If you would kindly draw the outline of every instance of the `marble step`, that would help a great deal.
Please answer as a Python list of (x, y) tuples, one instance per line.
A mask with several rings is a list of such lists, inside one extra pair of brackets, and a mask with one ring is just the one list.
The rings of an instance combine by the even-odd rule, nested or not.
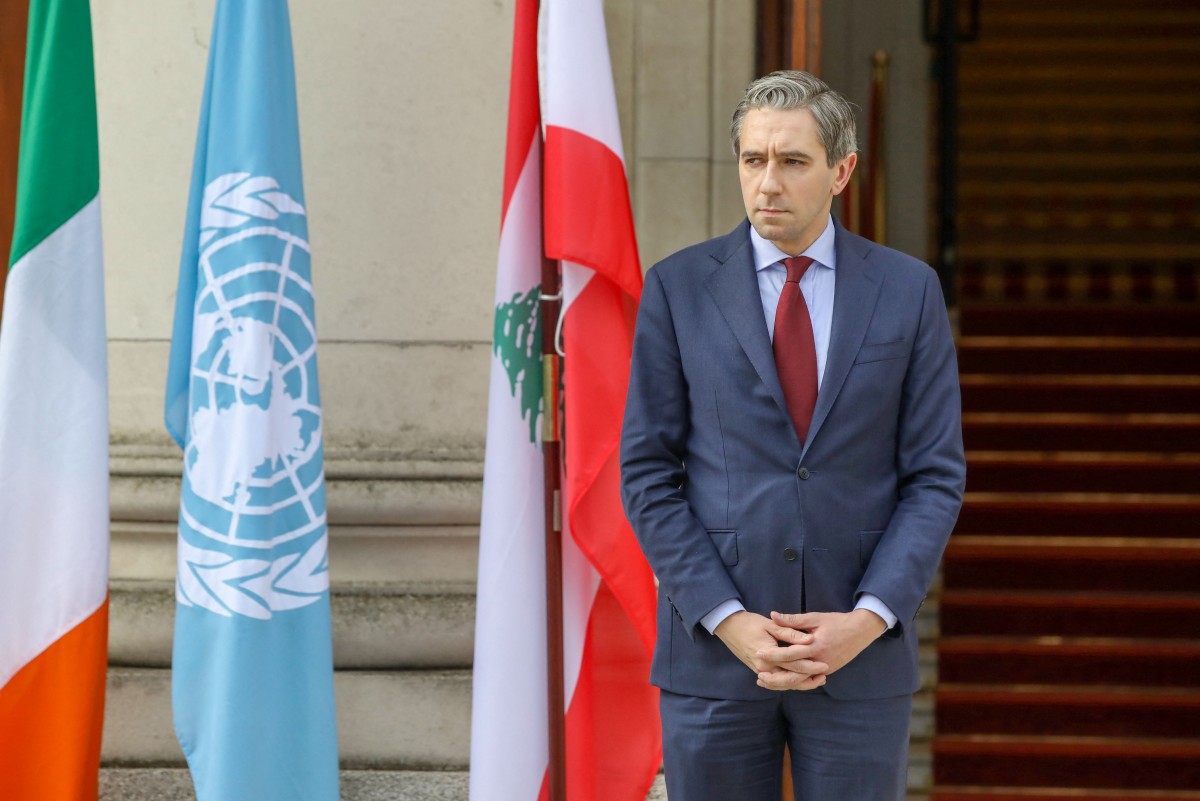
[[(335, 688), (340, 758), (343, 767), (353, 769), (454, 771), (468, 768), (471, 691), (470, 672), (463, 670), (402, 671), (335, 671)], [(109, 669), (102, 761), (106, 767), (183, 766), (184, 760), (172, 727), (170, 671), (166, 669), (113, 667)], [(911, 728), (914, 748), (933, 739), (933, 693), (924, 691), (915, 696)]]
[[(473, 663), (475, 602), (474, 592), (457, 585), (432, 583), (424, 585), (398, 585), (394, 587), (333, 585), (331, 596), (332, 629), (335, 668), (342, 670), (469, 669)], [(111, 666), (165, 668), (171, 665), (175, 603), (173, 584), (165, 581), (112, 580), (110, 584), (109, 662)], [(931, 596), (915, 622), (922, 641), (929, 644), (936, 635), (938, 599)]]
[[(473, 590), (477, 571), (479, 528), (477, 521), (473, 524), (419, 525), (373, 525), (331, 526), (329, 530), (329, 561), (331, 581), (333, 585), (426, 587), (432, 584)], [(111, 528), (110, 575), (112, 579), (173, 582), (176, 574), (177, 536), (175, 523), (163, 521), (133, 521), (114, 519)]]
[[(406, 771), (342, 770), (341, 775), (341, 801), (468, 801), (469, 774), (465, 771)], [(196, 801), (187, 769), (182, 768), (121, 768), (105, 767), (100, 772), (100, 801)], [(909, 791), (906, 801), (929, 801), (928, 785), (919, 783), (929, 776), (929, 756), (927, 748), (914, 748), (910, 756)], [(659, 773), (646, 797), (646, 801), (667, 801), (664, 779)]]
[[(468, 794), (468, 775), (466, 771), (397, 771), (343, 770), (341, 774), (341, 801), (466, 801)], [(105, 767), (100, 772), (100, 801), (196, 801), (190, 776), (186, 768), (149, 768)]]
[[(448, 668), (468, 668), (472, 663), (475, 603), (474, 593), (453, 584), (428, 583), (424, 586), (370, 587), (334, 586), (331, 599), (334, 658), (336, 669), (371, 670)], [(173, 584), (162, 580), (147, 581), (113, 580), (110, 585), (109, 661), (113, 666), (169, 667), (171, 660), (175, 604)]]
[[(463, 770), (468, 763), (471, 691), (469, 670), (410, 670), (406, 671), (336, 671), (334, 680), (340, 757), (345, 768)], [(170, 670), (150, 668), (109, 667), (102, 758), (103, 765), (115, 767), (183, 765), (183, 756), (173, 731)]]

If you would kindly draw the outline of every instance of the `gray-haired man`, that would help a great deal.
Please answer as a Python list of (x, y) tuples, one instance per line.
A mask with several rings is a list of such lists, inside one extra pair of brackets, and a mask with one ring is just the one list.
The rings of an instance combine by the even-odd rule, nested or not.
[(682, 250), (647, 273), (636, 333), (621, 456), (625, 509), (661, 584), (652, 681), (661, 688), (666, 777), (671, 801), (776, 801), (780, 794), (782, 752), (788, 746), (799, 801), (885, 801), (904, 798), (910, 698), (919, 685), (914, 621), (958, 513), (965, 478), (955, 352), (937, 276), (923, 263), (846, 232), (830, 216), (832, 199), (844, 189), (856, 164), (854, 120), (847, 101), (808, 73), (779, 72), (752, 82), (733, 117), (732, 134), (748, 221), (731, 234)]

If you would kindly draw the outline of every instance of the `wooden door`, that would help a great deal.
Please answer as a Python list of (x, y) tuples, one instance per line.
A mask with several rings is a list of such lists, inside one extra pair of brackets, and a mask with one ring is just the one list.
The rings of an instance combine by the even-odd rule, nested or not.
[(15, 202), (17, 163), (27, 27), (28, 0), (0, 0), (0, 20), (5, 21), (0, 27), (0, 310), (3, 304), (3, 291), (9, 260)]

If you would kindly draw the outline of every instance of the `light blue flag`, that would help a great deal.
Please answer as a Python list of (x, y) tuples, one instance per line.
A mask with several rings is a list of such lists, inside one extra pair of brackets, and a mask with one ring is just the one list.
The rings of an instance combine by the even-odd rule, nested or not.
[(194, 779), (198, 801), (336, 801), (339, 796), (334, 704), (322, 436), (311, 267), (300, 158), (292, 50), (286, 0), (219, 0), (212, 34), (180, 270), (165, 408), (166, 428), (185, 451), (179, 529), (173, 681), (174, 725)]

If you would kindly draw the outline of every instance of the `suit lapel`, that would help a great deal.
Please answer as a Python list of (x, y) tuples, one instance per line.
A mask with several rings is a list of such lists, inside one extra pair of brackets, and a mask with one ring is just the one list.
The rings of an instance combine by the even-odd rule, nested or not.
[(828, 415), (843, 385), (864, 338), (866, 330), (873, 314), (881, 284), (880, 278), (863, 258), (869, 248), (866, 241), (851, 236), (835, 221), (837, 262), (831, 334), (825, 369), (812, 420), (805, 443), (805, 452), (814, 440)]
[(722, 263), (705, 281), (705, 285), (761, 380), (785, 416), (789, 415), (786, 402), (776, 369), (772, 347), (766, 325), (748, 233), (748, 223), (745, 223), (726, 238), (725, 250), (713, 254), (713, 258)]

